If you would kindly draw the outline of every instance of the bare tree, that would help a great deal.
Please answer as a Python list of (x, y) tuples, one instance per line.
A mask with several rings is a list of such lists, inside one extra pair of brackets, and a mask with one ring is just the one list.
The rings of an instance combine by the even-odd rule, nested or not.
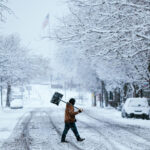
[(10, 14), (12, 13), (12, 10), (8, 7), (7, 6), (7, 2), (9, 1), (5, 0), (0, 0), (0, 19), (2, 22), (6, 20), (5, 15), (4, 15), (6, 12)]
[(43, 75), (45, 78), (49, 69), (49, 63), (43, 58), (36, 56), (31, 56), (28, 49), (21, 46), (20, 43), (20, 39), (18, 36), (14, 35), (10, 35), (10, 36), (0, 38), (0, 59), (1, 57), (0, 64), (0, 69), (1, 75), (0, 73), (1, 82), (1, 86), (3, 86), (7, 87), (7, 93), (6, 106), (10, 107), (9, 106), (10, 104), (11, 90), (11, 86), (23, 84), (27, 83), (33, 79), (37, 78), (41, 78)]
[[(62, 22), (61, 26), (58, 27), (55, 32), (55, 38), (57, 42), (64, 45), (68, 45), (77, 51), (82, 51), (82, 58), (90, 60), (91, 65), (93, 69), (95, 69), (101, 79), (104, 80), (110, 79), (113, 80), (119, 80), (132, 82), (138, 80), (139, 73), (135, 66), (133, 58), (137, 55), (142, 53), (146, 54), (149, 50), (149, 40), (150, 8), (149, 10), (150, 3), (146, 0), (138, 1), (134, 0), (134, 1), (123, 0), (119, 2), (118, 0), (103, 0), (89, 1), (91, 0), (83, 1), (74, 1), (69, 1), (70, 15), (69, 15), (61, 20)], [(141, 73), (145, 76), (145, 72), (143, 68), (143, 73), (141, 69)], [(135, 65), (138, 66), (139, 62)], [(138, 76), (135, 75), (138, 74)]]

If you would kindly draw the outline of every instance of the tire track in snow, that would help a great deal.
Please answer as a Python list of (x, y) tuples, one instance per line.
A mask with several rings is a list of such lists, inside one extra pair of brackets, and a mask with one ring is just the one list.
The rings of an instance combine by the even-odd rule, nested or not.
[(109, 122), (105, 120), (101, 120), (97, 118), (92, 116), (93, 115), (89, 115), (88, 113), (85, 113), (86, 115), (100, 122), (106, 123), (107, 124), (111, 126), (115, 126), (115, 128), (116, 128), (120, 129), (118, 128), (122, 129), (131, 134), (131, 133), (135, 135), (133, 136), (137, 135), (136, 136), (141, 138), (142, 141), (145, 140), (145, 142), (150, 142), (148, 141), (150, 140), (145, 137), (141, 137), (141, 135), (137, 133), (136, 134), (133, 130), (136, 128), (138, 130), (139, 130), (138, 126), (126, 125), (127, 126), (117, 124), (117, 123), (113, 121), (114, 122)]
[[(136, 128), (138, 131), (140, 127), (138, 126), (129, 125), (123, 126), (125, 125), (120, 125), (113, 121), (112, 123), (105, 120), (101, 120), (97, 118), (92, 116), (93, 115), (90, 115), (86, 112), (85, 114), (90, 117), (100, 122), (103, 122), (109, 125), (114, 125), (112, 126), (116, 125), (114, 126), (122, 129), (128, 132), (129, 133), (131, 133), (135, 135), (140, 137), (141, 139), (141, 135), (137, 133), (134, 132), (135, 128)], [(148, 140), (146, 137), (142, 137), (145, 141), (149, 142), (150, 136)], [(150, 133), (150, 129), (148, 129), (149, 131)]]
[[(61, 132), (55, 124), (52, 119), (50, 115), (45, 111), (43, 111), (46, 115), (47, 113), (47, 115), (49, 118), (49, 120), (52, 125), (59, 136), (61, 137)], [(74, 148), (72, 149), (79, 150), (85, 150), (81, 148), (74, 143), (72, 142), (67, 143), (71, 145), (69, 146), (73, 147), (70, 149)]]
[(33, 113), (33, 117), (29, 124), (28, 128), (29, 130), (29, 135), (32, 140), (30, 144), (30, 146), (31, 150), (54, 150), (53, 145), (55, 144), (52, 144), (52, 140), (51, 135), (52, 135), (51, 131), (51, 127), (49, 121), (49, 119), (46, 114), (42, 112), (39, 110), (35, 110)]
[[(86, 126), (87, 128), (92, 130), (97, 133), (102, 137), (101, 140), (101, 141), (105, 143), (105, 147), (109, 150), (120, 150), (120, 146), (118, 149), (115, 145), (117, 143), (112, 142), (108, 137), (101, 132), (99, 132), (101, 131), (96, 128), (92, 128), (94, 127), (90, 125), (89, 124), (84, 122), (85, 121), (78, 120), (78, 122)], [(101, 147), (100, 148), (101, 150)]]
[[(97, 135), (94, 134), (94, 139), (92, 138), (88, 138), (86, 141), (88, 142), (81, 143), (79, 143), (83, 145), (81, 145), (82, 149), (87, 150), (115, 150), (113, 149), (117, 150), (121, 150), (122, 149), (118, 149), (113, 145), (115, 144), (109, 143), (108, 142), (108, 140), (106, 141), (106, 138), (104, 137), (102, 137), (102, 141), (103, 141), (102, 143), (100, 139), (100, 142), (97, 136)], [(92, 126), (87, 126), (88, 125), (83, 123), (82, 125), (86, 125), (87, 129), (88, 129), (89, 132), (89, 130), (91, 127)], [(108, 143), (110, 145), (108, 146), (103, 145), (107, 142)], [(61, 134), (60, 130), (59, 129), (60, 134), (59, 132), (59, 137)], [(63, 117), (59, 115), (59, 118), (61, 118)], [(91, 133), (93, 137), (93, 130)], [(86, 131), (85, 127), (84, 126), (84, 131)], [(58, 116), (59, 112), (58, 114), (57, 112), (57, 118)], [(55, 118), (54, 115), (53, 117)], [(73, 141), (72, 143), (74, 144)], [(58, 130), (58, 127), (57, 128)]]
[[(86, 112), (85, 113), (87, 117), (88, 115), (88, 117), (93, 119), (94, 120), (95, 120), (101, 124), (102, 124), (100, 128), (105, 127), (104, 130), (108, 131), (107, 134), (111, 134), (109, 135), (113, 138), (114, 136), (113, 142), (119, 145), (120, 144), (121, 144), (120, 147), (123, 144), (126, 148), (127, 149), (131, 149), (131, 148), (135, 150), (149, 150), (150, 145), (149, 141), (146, 140), (148, 139), (144, 139), (140, 137), (140, 136), (133, 133), (126, 129), (127, 128), (122, 126), (115, 123), (116, 122), (111, 123), (105, 120), (101, 120), (97, 118), (92, 116)], [(119, 138), (117, 134), (118, 130), (119, 132), (119, 133), (123, 131), (123, 134), (125, 134), (125, 137), (123, 137), (119, 135)], [(120, 139), (122, 138), (123, 140)], [(130, 147), (129, 145), (130, 143)]]
[(22, 116), (21, 116), (14, 129), (11, 135), (2, 146), (1, 150), (30, 150), (29, 143), (30, 143), (30, 139), (28, 135), (29, 131), (28, 133), (28, 125), (30, 121), (32, 118), (32, 112), (28, 113), (27, 113)]

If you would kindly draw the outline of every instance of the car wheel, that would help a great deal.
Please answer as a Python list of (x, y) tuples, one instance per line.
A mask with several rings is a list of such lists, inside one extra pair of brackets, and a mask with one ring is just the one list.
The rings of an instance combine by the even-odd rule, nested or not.
[(146, 115), (142, 115), (142, 119), (144, 119), (148, 117)]
[(128, 115), (126, 112), (126, 118), (131, 118), (129, 113)]
[(150, 112), (147, 116), (147, 120), (150, 120)]
[(147, 114), (143, 115), (142, 114), (142, 119), (146, 119), (149, 120), (149, 115), (145, 115)]
[(132, 118), (134, 117), (134, 114), (129, 114), (129, 117)]
[(145, 117), (148, 121), (150, 119), (149, 116), (150, 115), (146, 115)]

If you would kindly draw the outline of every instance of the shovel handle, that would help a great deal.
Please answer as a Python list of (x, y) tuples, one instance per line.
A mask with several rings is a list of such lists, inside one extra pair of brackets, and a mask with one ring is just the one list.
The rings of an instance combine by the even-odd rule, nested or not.
[[(78, 107), (74, 106), (70, 103), (74, 108), (79, 109)], [(66, 101), (60, 100), (61, 101), (67, 104), (67, 102)]]

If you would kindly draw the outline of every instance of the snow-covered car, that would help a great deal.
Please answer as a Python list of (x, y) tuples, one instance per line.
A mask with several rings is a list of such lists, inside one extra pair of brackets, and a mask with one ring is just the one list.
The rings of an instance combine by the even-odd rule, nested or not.
[(14, 97), (10, 103), (10, 108), (15, 109), (19, 109), (23, 108), (23, 101), (22, 96), (21, 96), (17, 95), (19, 96)]
[(122, 109), (122, 113), (121, 113), (123, 118), (126, 117), (128, 118), (129, 117), (141, 116), (144, 120), (144, 118), (149, 119), (150, 119), (150, 106), (149, 106), (147, 98), (128, 98), (125, 103)]

